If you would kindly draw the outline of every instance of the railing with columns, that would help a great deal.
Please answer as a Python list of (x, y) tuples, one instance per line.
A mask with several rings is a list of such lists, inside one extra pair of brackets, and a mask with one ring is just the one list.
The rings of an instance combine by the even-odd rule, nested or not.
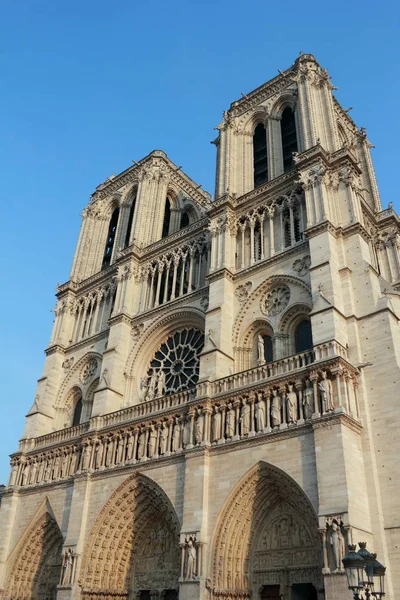
[(230, 226), (236, 236), (236, 269), (240, 270), (272, 256), (287, 249), (292, 247), (303, 240), (305, 227), (305, 212), (304, 199), (301, 193), (294, 192), (288, 196), (280, 197), (267, 205), (263, 204), (247, 213), (238, 216)]
[(190, 293), (206, 285), (206, 276), (209, 269), (210, 245), (203, 232), (201, 235), (185, 244), (178, 246), (167, 253), (151, 260), (141, 267), (140, 276), (142, 286), (139, 309), (140, 312), (154, 308), (160, 305)]

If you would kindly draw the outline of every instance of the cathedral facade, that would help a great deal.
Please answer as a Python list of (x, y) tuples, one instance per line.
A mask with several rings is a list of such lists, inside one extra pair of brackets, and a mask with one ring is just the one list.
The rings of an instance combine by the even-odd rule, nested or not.
[(339, 600), (351, 598), (341, 561), (349, 543), (364, 541), (387, 567), (387, 600), (400, 585), (400, 540), (398, 462), (400, 443), (397, 429), (400, 352), (400, 220), (391, 207), (382, 210), (365, 129), (359, 129), (334, 97), (330, 77), (312, 55), (302, 54), (288, 70), (230, 105), (218, 127), (215, 201), (159, 149), (97, 187), (86, 207), (69, 281), (58, 287), (54, 326), (43, 370), (18, 450), (11, 455), (10, 479), (2, 495), (0, 514), (0, 597), (4, 600), (200, 600)]

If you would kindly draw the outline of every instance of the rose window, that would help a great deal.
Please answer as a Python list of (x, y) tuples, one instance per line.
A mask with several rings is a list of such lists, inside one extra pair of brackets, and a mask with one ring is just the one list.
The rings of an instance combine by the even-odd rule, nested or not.
[(264, 314), (269, 316), (273, 316), (278, 314), (284, 310), (288, 304), (290, 299), (290, 289), (286, 285), (282, 285), (276, 287), (271, 290), (262, 298), (261, 303), (261, 310)]
[(199, 357), (204, 345), (204, 333), (195, 329), (185, 329), (177, 332), (164, 343), (156, 353), (150, 365), (147, 375), (151, 387), (151, 378), (159, 380), (162, 371), (165, 384), (163, 392), (165, 394), (173, 393), (190, 388), (195, 386), (198, 380), (199, 374)]

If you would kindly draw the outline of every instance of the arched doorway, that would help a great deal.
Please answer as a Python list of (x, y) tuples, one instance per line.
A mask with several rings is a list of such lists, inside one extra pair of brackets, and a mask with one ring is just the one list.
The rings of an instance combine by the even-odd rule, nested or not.
[(244, 599), (250, 598), (264, 600), (278, 598), (282, 600), (313, 600), (318, 589), (323, 588), (322, 573), (323, 559), (317, 518), (311, 503), (298, 485), (287, 475), (279, 469), (265, 463), (259, 463), (237, 484), (226, 502), (218, 521), (213, 540), (212, 551), (212, 598), (220, 600), (230, 595)]
[(103, 599), (109, 596), (120, 600), (140, 597), (144, 600), (151, 596), (154, 591), (167, 593), (168, 598), (177, 597), (179, 570), (179, 523), (173, 507), (167, 496), (157, 484), (143, 475), (133, 475), (115, 491), (101, 512), (93, 528), (85, 550), (80, 579), (83, 600)]
[(60, 529), (50, 513), (45, 512), (28, 530), (16, 548), (16, 556), (13, 563), (6, 588), (5, 600), (10, 600), (26, 598), (30, 600), (56, 600), (57, 592), (57, 585), (59, 584), (61, 571), (63, 538)]

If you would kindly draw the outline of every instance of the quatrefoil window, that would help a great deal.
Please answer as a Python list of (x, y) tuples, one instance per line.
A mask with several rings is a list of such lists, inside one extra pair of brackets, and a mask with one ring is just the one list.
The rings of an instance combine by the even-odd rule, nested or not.
[(199, 375), (199, 357), (204, 345), (204, 333), (195, 329), (184, 329), (177, 332), (164, 343), (156, 353), (150, 365), (148, 373), (149, 380), (154, 369), (157, 373), (162, 370), (165, 376), (165, 393), (168, 394), (194, 387), (197, 383)]

